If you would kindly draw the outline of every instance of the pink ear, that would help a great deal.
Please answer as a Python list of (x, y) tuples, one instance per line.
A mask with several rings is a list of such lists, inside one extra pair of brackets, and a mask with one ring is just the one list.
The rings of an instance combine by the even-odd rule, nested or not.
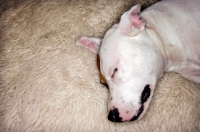
[(140, 11), (141, 7), (138, 3), (138, 5), (136, 5), (133, 7), (127, 12), (122, 15), (119, 25), (119, 29), (124, 33), (136, 32), (135, 31), (135, 30), (142, 29), (143, 31), (145, 23), (144, 22), (140, 16)]
[(77, 41), (76, 44), (79, 45), (84, 46), (82, 47), (89, 48), (92, 52), (97, 53), (98, 53), (98, 51), (100, 44), (102, 40), (101, 38), (86, 37), (83, 37)]

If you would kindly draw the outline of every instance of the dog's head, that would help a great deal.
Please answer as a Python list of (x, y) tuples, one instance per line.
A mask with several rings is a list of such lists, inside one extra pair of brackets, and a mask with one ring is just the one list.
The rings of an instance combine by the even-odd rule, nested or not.
[(149, 39), (147, 34), (145, 30), (145, 22), (141, 19), (139, 14), (140, 10), (140, 6), (136, 5), (130, 10), (122, 15), (120, 23), (115, 25), (109, 30), (107, 32), (103, 39), (99, 38), (94, 38), (82, 37), (76, 44), (81, 45), (89, 49), (97, 54), (97, 63), (99, 71), (100, 78), (100, 82), (109, 88), (110, 94), (108, 104), (109, 113), (108, 115), (108, 119), (115, 122), (132, 121), (143, 117), (144, 114), (148, 107), (154, 91), (157, 79), (161, 74), (162, 69), (160, 67), (159, 63), (160, 59), (152, 46), (153, 41)]

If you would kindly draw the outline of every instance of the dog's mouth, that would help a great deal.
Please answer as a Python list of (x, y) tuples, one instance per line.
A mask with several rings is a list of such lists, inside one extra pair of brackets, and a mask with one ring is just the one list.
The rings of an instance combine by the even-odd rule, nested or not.
[(141, 101), (142, 105), (141, 106), (137, 112), (131, 119), (130, 121), (134, 121), (138, 119), (139, 115), (140, 116), (144, 109), (144, 104), (150, 96), (151, 91), (150, 86), (149, 84), (145, 86), (141, 96)]
[(138, 119), (139, 115), (140, 116), (144, 109), (144, 105), (142, 104), (140, 108), (137, 112), (131, 119), (130, 121), (134, 121)]

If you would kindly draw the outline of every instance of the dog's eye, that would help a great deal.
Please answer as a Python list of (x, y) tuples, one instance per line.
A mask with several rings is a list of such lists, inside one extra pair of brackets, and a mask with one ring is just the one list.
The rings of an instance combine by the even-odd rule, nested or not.
[(151, 89), (150, 90), (149, 85), (146, 85), (143, 91), (141, 96), (141, 100), (142, 104), (146, 102), (150, 95)]
[(115, 68), (113, 71), (113, 73), (111, 77), (114, 78), (115, 73), (118, 71), (118, 68)]

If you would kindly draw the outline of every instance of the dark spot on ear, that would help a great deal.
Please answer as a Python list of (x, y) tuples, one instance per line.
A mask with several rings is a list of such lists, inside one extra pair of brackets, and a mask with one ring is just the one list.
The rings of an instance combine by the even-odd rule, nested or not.
[(129, 112), (130, 111), (126, 111), (127, 115)]

